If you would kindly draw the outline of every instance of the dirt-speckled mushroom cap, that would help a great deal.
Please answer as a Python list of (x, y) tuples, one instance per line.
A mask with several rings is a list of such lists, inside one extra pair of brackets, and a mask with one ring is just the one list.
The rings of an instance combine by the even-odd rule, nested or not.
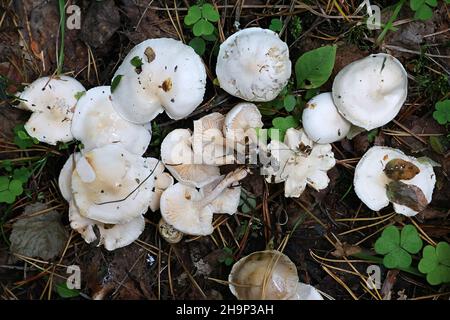
[(241, 30), (228, 37), (220, 46), (217, 62), (216, 72), (221, 88), (230, 94), (248, 101), (270, 101), (276, 98), (277, 96), (286, 85), (291, 75), (291, 62), (289, 58), (289, 49), (285, 42), (282, 41), (276, 33), (270, 30), (255, 27)]
[(259, 251), (242, 258), (234, 264), (229, 275), (229, 287), (232, 293), (240, 300), (282, 300), (289, 299), (296, 294), (299, 280), (295, 264), (285, 255), (278, 251), (270, 250)]
[(407, 74), (403, 66), (395, 57), (382, 53), (377, 54), (373, 54), (365, 58), (353, 62), (342, 69), (337, 75), (334, 80), (332, 90), (334, 103), (342, 116), (355, 125), (363, 128), (369, 130), (382, 126), (394, 119), (400, 110), (407, 97), (407, 89), (408, 85)]
[(302, 120), (303, 128), (308, 137), (316, 143), (326, 144), (335, 142), (345, 138), (350, 130), (351, 124), (344, 118), (341, 115), (337, 110), (332, 98), (332, 95), (329, 91), (318, 95), (309, 100), (304, 109), (302, 115)]
[(183, 237), (183, 233), (177, 230), (172, 226), (166, 222), (163, 218), (161, 218), (158, 225), (158, 229), (159, 233), (163, 239), (169, 243), (175, 244), (181, 241)]
[(151, 139), (151, 133), (141, 125), (132, 123), (122, 118), (114, 109), (110, 97), (110, 86), (100, 86), (89, 90), (78, 100), (72, 121), (71, 129), (74, 138), (82, 142), (84, 146), (84, 152), (112, 143), (120, 145), (132, 153), (137, 155), (141, 155), (146, 151)]
[(123, 118), (129, 121), (142, 124), (154, 119), (157, 115), (165, 110), (170, 117), (177, 120), (186, 117), (202, 102), (205, 91), (206, 79), (206, 71), (201, 59), (192, 48), (177, 40), (166, 38), (146, 40), (133, 48), (124, 59), (113, 78), (118, 84), (112, 91), (112, 100), (114, 108)]
[(81, 158), (81, 153), (77, 152), (69, 156), (69, 157), (61, 170), (58, 180), (59, 188), (62, 195), (65, 200), (69, 202), (72, 198), (72, 191), (71, 187), (73, 170), (75, 170), (75, 165), (77, 161)]
[(76, 169), (72, 176), (72, 188), (75, 202), (82, 216), (108, 224), (123, 224), (146, 212), (151, 201), (154, 182), (154, 173), (158, 171), (157, 167), (163, 164), (156, 159), (143, 158), (132, 154), (121, 147), (116, 145), (108, 145), (103, 147), (94, 149), (84, 154), (77, 163)]
[(21, 107), (33, 112), (30, 118), (25, 125), (25, 129), (30, 136), (51, 145), (55, 145), (59, 142), (70, 142), (73, 138), (71, 131), (71, 123), (75, 106), (77, 102), (76, 95), (86, 90), (78, 81), (73, 78), (65, 76), (53, 77), (55, 78), (45, 77), (39, 78), (26, 87), (24, 91), (20, 94), (21, 103)]
[[(420, 171), (416, 176), (409, 180), (401, 180), (404, 184), (414, 185), (420, 188), (427, 199), (428, 203), (431, 201), (436, 179), (435, 173), (431, 164), (424, 162), (419, 162), (416, 158), (406, 155), (400, 150), (388, 147), (374, 146), (367, 151), (358, 163), (355, 169), (354, 184), (356, 194), (364, 204), (372, 210), (377, 211), (389, 205), (389, 201), (386, 190), (386, 185), (391, 181), (385, 173), (384, 170), (388, 162), (394, 159), (399, 159), (407, 161), (417, 166)], [(395, 212), (408, 216), (415, 216), (417, 212), (408, 207), (394, 203), (393, 205)]]

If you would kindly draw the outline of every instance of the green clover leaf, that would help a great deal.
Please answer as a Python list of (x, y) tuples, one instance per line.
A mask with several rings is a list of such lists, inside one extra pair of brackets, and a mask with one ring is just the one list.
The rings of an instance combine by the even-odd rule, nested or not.
[(23, 124), (17, 126), (13, 129), (14, 135), (14, 143), (21, 149), (26, 149), (31, 147), (35, 144), (39, 143), (36, 138), (32, 138), (27, 132)]
[(14, 203), (16, 197), (9, 191), (11, 190), (3, 190), (5, 191), (0, 191), (0, 203), (5, 203), (10, 204)]
[(204, 19), (201, 19), (194, 25), (193, 30), (194, 35), (198, 37), (204, 35), (209, 35), (213, 33), (214, 31), (214, 25), (208, 21)]
[(269, 29), (275, 32), (280, 32), (282, 30), (283, 24), (281, 20), (274, 18), (276, 19), (272, 19), (270, 25), (269, 24)]
[(184, 19), (184, 23), (189, 26), (194, 24), (200, 19), (202, 15), (200, 7), (196, 5), (189, 7), (188, 13), (185, 17)]
[(212, 22), (217, 22), (220, 18), (219, 12), (218, 12), (212, 4), (207, 3), (201, 6), (201, 13), (203, 17), (204, 18)]
[(410, 7), (414, 12), (415, 10), (415, 19), (423, 20), (427, 20), (431, 19), (433, 14), (432, 7), (436, 7), (437, 5), (437, 0), (410, 0)]
[(438, 285), (442, 283), (450, 283), (450, 245), (446, 242), (439, 242), (436, 246), (436, 248), (430, 245), (428, 245), (423, 249), (422, 258), (419, 263), (418, 268), (420, 272), (426, 274), (426, 278), (428, 282), (432, 285)]
[(383, 233), (381, 235), (374, 244), (375, 251), (379, 254), (384, 255), (383, 263), (386, 267), (391, 269), (396, 268), (406, 268), (410, 266), (412, 262), (412, 258), (410, 254), (414, 254), (419, 252), (423, 245), (423, 243), (416, 229), (413, 225), (405, 225), (401, 231), (396, 226), (390, 226), (384, 229)]
[(22, 182), (19, 180), (11, 180), (10, 184), (9, 185), (9, 190), (14, 196), (18, 196), (23, 193), (23, 191)]
[(22, 184), (27, 182), (31, 174), (29, 170), (27, 168), (23, 167), (22, 168), (16, 169), (14, 169), (13, 175), (13, 179), (18, 180), (22, 182)]
[(433, 117), (439, 124), (444, 125), (450, 122), (450, 100), (446, 99), (448, 100), (441, 101), (436, 103), (435, 107), (435, 111), (433, 113)]
[(286, 111), (290, 112), (293, 111), (297, 103), (296, 97), (293, 95), (287, 95), (284, 97), (283, 104), (283, 105)]
[(299, 121), (291, 115), (290, 116), (284, 117), (277, 117), (272, 120), (272, 122), (273, 128), (270, 128), (268, 132), (269, 137), (274, 140), (284, 141), (284, 137), (286, 132), (288, 128), (294, 128), (299, 126)]
[(206, 47), (206, 43), (205, 42), (202, 38), (198, 37), (194, 37), (189, 43), (189, 46), (193, 48), (196, 53), (201, 56), (205, 51)]

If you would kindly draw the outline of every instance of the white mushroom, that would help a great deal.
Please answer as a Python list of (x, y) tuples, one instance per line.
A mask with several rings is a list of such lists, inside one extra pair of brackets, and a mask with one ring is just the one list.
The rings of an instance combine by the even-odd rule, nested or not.
[(133, 48), (124, 59), (113, 77), (112, 100), (114, 108), (123, 118), (129, 121), (142, 124), (154, 119), (157, 115), (165, 110), (172, 119), (181, 119), (187, 116), (202, 102), (205, 91), (206, 79), (206, 72), (202, 61), (192, 48), (177, 40), (166, 38), (146, 40)]
[(300, 282), (295, 264), (285, 255), (278, 251), (270, 250), (259, 251), (242, 258), (234, 264), (228, 278), (230, 291), (240, 300), (324, 300), (315, 288)]
[(270, 101), (276, 98), (281, 91), (286, 85), (291, 75), (291, 62), (289, 59), (289, 51), (288, 47), (279, 37), (276, 33), (268, 29), (254, 28), (246, 28), (235, 33), (229, 37), (221, 44), (217, 60), (216, 72), (221, 88), (230, 94), (248, 101)]
[(117, 144), (123, 147), (133, 154), (140, 155), (144, 154), (151, 140), (151, 133), (142, 126), (130, 122), (123, 119), (113, 108), (110, 96), (110, 86), (101, 86), (90, 89), (78, 100), (72, 122), (71, 130), (74, 138), (81, 141), (84, 146), (84, 152), (112, 143)]
[(25, 125), (25, 129), (30, 136), (48, 144), (55, 145), (59, 142), (66, 142), (71, 141), (73, 137), (70, 129), (74, 108), (77, 101), (76, 95), (86, 90), (78, 81), (73, 78), (65, 76), (53, 77), (55, 78), (45, 77), (39, 78), (32, 83), (20, 94), (21, 104), (21, 108), (29, 110), (33, 112), (30, 118)]
[(341, 115), (337, 110), (330, 92), (322, 93), (312, 98), (306, 105), (303, 111), (302, 118), (303, 129), (310, 139), (311, 139), (316, 143), (332, 143), (340, 140), (346, 137), (346, 136), (350, 130), (351, 124), (341, 116)]
[(154, 178), (163, 171), (163, 165), (156, 159), (137, 156), (116, 145), (108, 145), (88, 152), (80, 158), (72, 175), (72, 190), (75, 202), (82, 216), (107, 224), (123, 224), (132, 220), (145, 213), (152, 199), (152, 191), (154, 184)]
[(299, 197), (304, 190), (307, 184), (317, 190), (321, 190), (327, 187), (329, 182), (327, 171), (335, 165), (334, 155), (330, 144), (316, 144), (307, 137), (303, 130), (298, 130), (290, 127), (286, 133), (284, 143), (277, 140), (272, 140), (268, 146), (268, 148), (274, 160), (266, 170), (266, 180), (271, 183), (285, 182), (285, 197)]
[(183, 237), (183, 233), (175, 229), (162, 218), (161, 218), (159, 223), (158, 226), (158, 230), (161, 237), (169, 243), (175, 244), (181, 241)]
[(256, 130), (255, 129), (263, 127), (262, 116), (257, 106), (251, 103), (239, 103), (230, 110), (226, 115), (224, 124), (223, 131), (227, 139), (231, 139), (240, 143), (244, 143), (244, 140), (247, 135), (250, 139), (254, 139)]
[[(431, 201), (436, 179), (435, 173), (431, 164), (419, 161), (415, 158), (406, 155), (400, 150), (387, 147), (374, 146), (367, 151), (356, 166), (354, 180), (355, 192), (364, 204), (372, 210), (378, 211), (389, 205), (390, 201), (387, 195), (386, 185), (393, 180), (386, 175), (385, 170), (386, 166), (391, 160), (398, 159), (404, 160), (413, 164), (420, 170), (411, 180), (399, 180), (408, 185), (413, 185), (420, 188), (429, 204)], [(395, 212), (408, 216), (415, 216), (418, 212), (404, 205), (394, 203), (393, 205)]]
[(166, 136), (161, 145), (161, 157), (164, 164), (169, 171), (174, 177), (178, 181), (189, 186), (200, 188), (210, 183), (220, 176), (220, 171), (217, 166), (204, 164), (198, 164), (194, 162), (194, 153), (192, 147), (192, 136), (190, 130), (186, 129), (175, 129)]
[(355, 125), (363, 128), (369, 130), (382, 126), (394, 119), (400, 110), (407, 96), (407, 74), (401, 63), (391, 55), (380, 53), (371, 55), (363, 59), (354, 62), (348, 65), (341, 70), (334, 79), (332, 91), (334, 103), (342, 116)]
[(71, 187), (73, 170), (74, 172), (76, 162), (81, 158), (81, 153), (78, 152), (73, 154), (69, 157), (61, 170), (58, 181), (60, 191), (64, 199), (69, 203), (72, 199), (72, 191)]
[(230, 204), (225, 205), (222, 201), (215, 202), (213, 201), (223, 196), (228, 198), (233, 195), (224, 193), (228, 187), (232, 186), (235, 182), (239, 181), (246, 177), (247, 173), (246, 169), (238, 169), (229, 174), (216, 186), (210, 190), (201, 190), (179, 183), (177, 183), (164, 191), (161, 197), (160, 206), (161, 214), (165, 221), (176, 229), (185, 234), (194, 235), (208, 235), (213, 232), (212, 219), (214, 213), (232, 213), (236, 212), (240, 194), (237, 195), (237, 200), (229, 201), (235, 204), (235, 208), (231, 208)]
[(155, 211), (159, 210), (160, 204), (160, 199), (163, 192), (168, 188), (174, 184), (174, 180), (172, 176), (168, 173), (164, 172), (161, 173), (155, 176), (154, 189), (152, 195), (151, 201), (149, 206), (151, 211), (155, 212)]

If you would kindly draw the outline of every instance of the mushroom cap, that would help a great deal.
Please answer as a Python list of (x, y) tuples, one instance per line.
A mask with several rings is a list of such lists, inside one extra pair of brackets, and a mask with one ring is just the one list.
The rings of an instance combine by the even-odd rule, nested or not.
[(61, 170), (58, 180), (59, 189), (64, 199), (68, 202), (70, 202), (72, 198), (72, 191), (71, 187), (73, 170), (75, 170), (75, 163), (80, 159), (82, 154), (78, 152), (69, 156), (69, 157)]
[(144, 154), (151, 140), (151, 133), (141, 125), (135, 124), (123, 119), (114, 109), (110, 97), (110, 86), (101, 86), (90, 89), (78, 100), (72, 121), (71, 131), (74, 137), (82, 142), (84, 146), (84, 151), (88, 151), (112, 143), (120, 145), (133, 154), (140, 155)]
[(341, 115), (337, 110), (334, 104), (331, 92), (326, 92), (318, 95), (309, 100), (303, 111), (302, 118), (303, 129), (310, 139), (317, 143), (332, 143), (340, 140), (346, 137), (346, 136), (350, 130), (351, 124), (344, 118)]
[(365, 58), (353, 62), (342, 69), (337, 75), (334, 80), (332, 90), (334, 103), (342, 116), (355, 125), (363, 128), (369, 130), (382, 126), (394, 119), (400, 110), (407, 97), (407, 90), (408, 84), (406, 71), (400, 62), (392, 56), (384, 53), (373, 54)]
[(159, 233), (163, 239), (169, 243), (175, 244), (181, 241), (183, 237), (183, 233), (175, 229), (162, 218), (161, 218), (158, 225), (158, 229)]
[(234, 264), (228, 278), (230, 291), (240, 300), (286, 300), (296, 295), (299, 281), (295, 264), (285, 255), (278, 251), (270, 250), (259, 251), (242, 258)]
[(284, 143), (273, 139), (268, 146), (272, 156), (276, 160), (277, 168), (271, 167), (266, 168), (266, 182), (273, 183), (285, 182), (285, 197), (299, 197), (304, 190), (307, 184), (317, 190), (325, 189), (328, 185), (329, 179), (326, 172), (336, 164), (331, 144), (316, 144), (311, 140), (307, 136), (302, 129), (300, 130), (291, 128), (286, 131)]
[[(162, 172), (160, 161), (152, 158), (144, 158), (134, 155), (117, 145), (107, 145), (88, 152), (81, 157), (72, 176), (72, 188), (75, 202), (79, 209), (82, 216), (108, 224), (124, 224), (146, 212), (151, 201), (154, 182), (155, 172)], [(86, 165), (80, 166), (83, 162)]]
[[(378, 211), (389, 205), (389, 201), (386, 191), (386, 185), (391, 181), (384, 172), (385, 167), (388, 162), (394, 159), (401, 159), (412, 163), (418, 167), (420, 171), (415, 177), (409, 180), (399, 180), (403, 183), (416, 186), (421, 189), (429, 203), (431, 201), (436, 179), (432, 165), (428, 163), (419, 162), (416, 158), (406, 155), (400, 150), (388, 147), (374, 146), (365, 153), (356, 166), (354, 178), (354, 185), (356, 194), (363, 203), (372, 210)], [(415, 216), (417, 212), (408, 207), (394, 203), (393, 205), (395, 212), (408, 216)]]
[(175, 129), (168, 134), (164, 139), (161, 145), (161, 156), (163, 163), (176, 180), (190, 186), (200, 188), (210, 183), (220, 176), (220, 171), (217, 166), (204, 164), (196, 164), (194, 161), (194, 153), (192, 149), (192, 137), (189, 129)]
[(242, 142), (245, 136), (249, 129), (261, 128), (263, 127), (262, 116), (259, 110), (255, 104), (251, 103), (239, 103), (231, 109), (226, 115), (224, 124), (223, 131), (226, 137), (237, 141)]
[(160, 204), (160, 200), (161, 196), (164, 191), (165, 190), (174, 184), (174, 180), (172, 176), (168, 173), (164, 172), (162, 172), (155, 177), (154, 190), (151, 201), (149, 206), (151, 211), (155, 212), (155, 211), (159, 210)]
[(25, 125), (25, 129), (30, 136), (51, 145), (55, 145), (59, 142), (66, 142), (71, 141), (73, 137), (70, 129), (74, 108), (77, 102), (76, 93), (86, 91), (80, 82), (73, 78), (65, 76), (60, 76), (56, 78), (42, 77), (33, 82), (20, 94), (21, 104), (22, 108), (33, 112), (30, 118)]
[(276, 98), (281, 91), (286, 85), (291, 75), (291, 62), (289, 59), (289, 49), (285, 42), (282, 41), (276, 33), (270, 30), (255, 27), (241, 30), (228, 37), (220, 46), (217, 62), (216, 72), (221, 88), (230, 94), (248, 101), (270, 101)]
[(299, 282), (297, 287), (297, 291), (296, 294), (289, 300), (323, 300), (322, 296), (317, 289), (310, 285)]
[[(216, 198), (211, 202), (212, 207), (214, 213), (222, 213), (232, 215), (236, 213), (238, 209), (240, 200), (241, 190), (240, 184), (236, 182), (227, 188)], [(213, 191), (217, 186), (226, 176), (222, 175), (214, 181), (201, 189), (200, 191), (203, 196), (205, 196)]]
[(179, 183), (177, 183), (165, 190), (161, 196), (160, 205), (160, 209), (163, 219), (177, 230), (183, 233), (191, 235), (210, 235), (213, 231), (212, 221), (213, 217), (213, 207), (210, 205), (200, 206), (196, 203), (203, 199), (203, 195), (195, 188)]
[(78, 209), (72, 200), (69, 207), (69, 219), (71, 228), (77, 231), (87, 243), (91, 243), (97, 239), (97, 236), (94, 231), (94, 226), (97, 226), (100, 237), (98, 246), (103, 245), (107, 250), (111, 251), (129, 245), (137, 239), (143, 231), (145, 227), (145, 218), (141, 215), (124, 224), (106, 225), (100, 222), (84, 217), (80, 214)]
[[(114, 79), (118, 76), (122, 76), (119, 83), (111, 95), (114, 108), (125, 119), (132, 122), (141, 124), (149, 121), (165, 110), (172, 119), (181, 119), (187, 116), (202, 102), (205, 91), (206, 79), (206, 71), (201, 59), (190, 46), (185, 45), (180, 41), (168, 38), (146, 40), (132, 48), (114, 75)], [(135, 63), (139, 58), (142, 65), (136, 68)]]

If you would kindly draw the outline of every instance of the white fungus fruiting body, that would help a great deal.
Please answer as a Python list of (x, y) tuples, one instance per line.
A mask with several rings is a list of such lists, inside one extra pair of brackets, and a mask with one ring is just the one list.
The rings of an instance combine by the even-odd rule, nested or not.
[(183, 233), (175, 229), (162, 218), (161, 218), (159, 223), (158, 226), (158, 230), (161, 237), (169, 243), (175, 244), (181, 241), (183, 237)]
[(337, 110), (330, 92), (322, 93), (312, 98), (306, 105), (302, 115), (302, 120), (303, 128), (308, 137), (316, 143), (321, 143), (323, 144), (336, 142), (344, 138), (350, 130), (351, 124), (344, 118), (341, 115)]
[[(72, 190), (75, 202), (82, 216), (107, 224), (124, 224), (145, 213), (151, 201), (155, 177), (162, 172), (164, 167), (161, 162), (156, 159), (137, 156), (116, 145), (108, 145), (85, 153), (78, 162), (72, 176)], [(85, 166), (79, 165), (86, 162)]]
[(371, 55), (365, 58), (356, 61), (348, 65), (341, 70), (334, 79), (332, 91), (334, 103), (342, 116), (355, 125), (363, 128), (369, 130), (382, 126), (394, 119), (400, 110), (407, 97), (407, 88), (408, 84), (406, 71), (400, 62), (392, 56), (384, 53), (380, 53)]
[(214, 165), (210, 165), (199, 163), (195, 163), (194, 154), (192, 147), (192, 135), (190, 129), (175, 129), (168, 134), (164, 139), (161, 145), (161, 155), (162, 161), (166, 167), (174, 177), (178, 181), (190, 186), (200, 188), (210, 183), (220, 176), (220, 171), (218, 167)]
[(255, 104), (251, 103), (239, 103), (230, 110), (227, 114), (225, 118), (224, 124), (223, 131), (227, 139), (240, 143), (244, 143), (244, 140), (246, 136), (252, 139), (254, 139), (256, 135), (255, 133), (255, 129), (263, 127), (262, 116), (259, 110)]
[[(395, 159), (399, 159), (407, 161), (418, 167), (420, 171), (416, 176), (409, 180), (399, 180), (407, 185), (414, 185), (421, 189), (428, 202), (431, 202), (436, 179), (435, 173), (431, 164), (424, 162), (419, 162), (416, 158), (406, 155), (400, 150), (388, 147), (374, 146), (367, 151), (358, 163), (355, 170), (354, 183), (355, 191), (357, 195), (364, 204), (372, 210), (378, 211), (389, 205), (390, 202), (387, 195), (386, 186), (392, 180), (385, 174), (384, 170), (388, 162)], [(412, 209), (403, 205), (393, 203), (394, 210), (398, 213), (408, 216), (413, 216), (419, 213)]]
[(73, 199), (72, 192), (72, 175), (75, 168), (77, 162), (81, 157), (81, 153), (77, 152), (69, 156), (69, 157), (61, 170), (58, 181), (60, 191), (64, 199), (69, 202)]
[(326, 172), (335, 166), (335, 158), (330, 144), (316, 144), (308, 138), (306, 134), (301, 130), (290, 128), (286, 133), (284, 143), (273, 139), (267, 147), (275, 161), (268, 167), (266, 167), (266, 180), (271, 183), (285, 182), (285, 197), (298, 197), (302, 194), (307, 184), (317, 190), (325, 189), (328, 185), (329, 179)]
[(270, 250), (259, 251), (242, 258), (234, 264), (228, 278), (230, 291), (240, 300), (321, 300), (323, 299), (314, 287), (299, 282), (296, 266), (288, 257), (279, 251)]
[(187, 116), (202, 102), (205, 91), (206, 79), (206, 71), (201, 59), (192, 48), (177, 40), (166, 38), (146, 40), (133, 48), (124, 59), (113, 77), (112, 99), (113, 105), (117, 112), (125, 119), (132, 122), (142, 124), (154, 119), (157, 115), (165, 110), (172, 119), (181, 119)]
[(71, 130), (74, 138), (82, 142), (84, 146), (84, 152), (110, 144), (117, 144), (123, 147), (132, 153), (138, 155), (144, 154), (151, 140), (151, 133), (141, 125), (132, 123), (122, 118), (113, 108), (110, 95), (110, 86), (101, 86), (90, 89), (78, 100), (73, 117)]
[(235, 33), (226, 39), (220, 46), (217, 62), (216, 71), (220, 86), (231, 95), (241, 98), (247, 101), (270, 101), (276, 98), (279, 93), (286, 86), (291, 74), (291, 62), (289, 59), (289, 49), (285, 42), (282, 41), (276, 33), (268, 29), (254, 28), (246, 28)]
[(73, 78), (65, 76), (53, 77), (55, 78), (45, 77), (39, 78), (29, 85), (25, 89), (20, 95), (21, 103), (21, 108), (32, 111), (33, 112), (30, 118), (25, 125), (25, 129), (30, 136), (51, 145), (55, 145), (59, 142), (68, 142), (72, 140), (71, 125), (74, 109), (77, 102), (76, 96), (86, 90), (78, 81)]

